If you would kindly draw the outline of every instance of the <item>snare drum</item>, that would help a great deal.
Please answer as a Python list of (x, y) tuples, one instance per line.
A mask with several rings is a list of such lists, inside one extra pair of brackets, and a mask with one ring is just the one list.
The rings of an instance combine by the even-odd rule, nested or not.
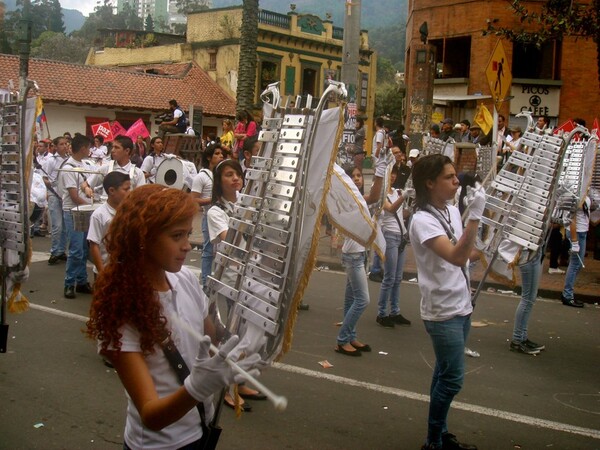
[(101, 203), (96, 203), (94, 204), (77, 206), (71, 209), (72, 214), (73, 218), (73, 226), (75, 231), (82, 232), (88, 232), (90, 221), (91, 216), (94, 211), (101, 206)]

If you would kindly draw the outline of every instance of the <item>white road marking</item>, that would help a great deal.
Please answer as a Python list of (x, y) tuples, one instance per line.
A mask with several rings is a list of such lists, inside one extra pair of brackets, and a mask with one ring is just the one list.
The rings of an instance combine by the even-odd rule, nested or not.
[[(575, 434), (596, 439), (600, 439), (600, 430), (596, 430), (562, 423), (485, 407), (479, 406), (457, 401), (452, 401), (452, 408), (486, 416), (507, 420), (518, 423), (547, 429)], [(409, 391), (396, 388), (388, 387), (312, 370), (280, 363), (274, 363), (273, 367), (280, 370), (346, 385), (367, 389), (389, 395), (425, 402), (429, 402), (429, 396)]]
[[(600, 430), (596, 430), (528, 416), (462, 402), (454, 401), (451, 408), (468, 412), (510, 421), (521, 424), (574, 434), (595, 439), (600, 439)], [(429, 396), (401, 389), (384, 386), (339, 376), (281, 363), (273, 363), (273, 367), (279, 370), (336, 383), (365, 389), (402, 398), (429, 403)], [(31, 308), (40, 311), (83, 322), (87, 321), (88, 317), (30, 303)]]
[(36, 304), (30, 303), (29, 305), (31, 309), (33, 309), (63, 317), (76, 320), (83, 322), (87, 322), (89, 318), (85, 316), (67, 312), (52, 308)]

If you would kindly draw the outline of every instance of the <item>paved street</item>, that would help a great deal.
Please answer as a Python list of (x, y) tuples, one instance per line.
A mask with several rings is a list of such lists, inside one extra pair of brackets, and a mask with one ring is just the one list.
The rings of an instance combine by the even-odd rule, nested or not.
[[(419, 449), (426, 434), (427, 395), (434, 358), (429, 339), (418, 316), (418, 292), (416, 284), (407, 282), (402, 287), (401, 312), (414, 322), (411, 327), (384, 329), (375, 324), (378, 284), (370, 283), (372, 301), (358, 326), (360, 339), (370, 344), (374, 351), (359, 358), (350, 358), (333, 352), (342, 303), (345, 277), (336, 271), (315, 271), (303, 300), (311, 309), (299, 312), (292, 349), (278, 364), (266, 371), (260, 379), (274, 391), (289, 398), (288, 410), (280, 414), (268, 402), (251, 402), (254, 410), (237, 420), (231, 410), (223, 410), (221, 449)], [(541, 300), (536, 303), (530, 324), (530, 338), (546, 344), (548, 349), (535, 358), (507, 351), (518, 297), (484, 293), (480, 298), (472, 320), (480, 327), (473, 327), (469, 346), (481, 353), (481, 358), (467, 358), (467, 378), (450, 414), (450, 430), (465, 441), (477, 444), (480, 449), (600, 449), (600, 308), (590, 303), (583, 309), (568, 308), (553, 300)], [(62, 298), (63, 265), (47, 266), (48, 238), (36, 238), (31, 277), (25, 288), (33, 307), (23, 315), (10, 315), (8, 354), (0, 355), (0, 449), (121, 449), (125, 412), (125, 396), (115, 371), (106, 368), (95, 352), (95, 346), (82, 333), (91, 297), (79, 294), (75, 301)], [(198, 266), (200, 255), (192, 251), (188, 263)], [(324, 370), (318, 363), (327, 359), (334, 367)]]

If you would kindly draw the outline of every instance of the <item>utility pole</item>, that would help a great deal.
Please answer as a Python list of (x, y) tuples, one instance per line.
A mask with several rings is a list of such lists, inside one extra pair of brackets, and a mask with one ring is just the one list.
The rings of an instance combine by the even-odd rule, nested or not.
[(357, 93), (359, 68), (360, 34), (361, 4), (361, 0), (346, 0), (344, 22), (343, 45), (341, 81), (345, 83), (348, 94), (348, 103), (358, 103)]
[(344, 130), (341, 143), (338, 150), (338, 163), (343, 167), (353, 162), (353, 156), (349, 154), (349, 150), (353, 150), (354, 143), (355, 121), (356, 114), (358, 109), (357, 105), (361, 99), (358, 98), (359, 70), (360, 48), (360, 32), (361, 0), (346, 0), (344, 20), (343, 45), (342, 57), (341, 80), (345, 85), (348, 93), (346, 109), (344, 115), (345, 119)]

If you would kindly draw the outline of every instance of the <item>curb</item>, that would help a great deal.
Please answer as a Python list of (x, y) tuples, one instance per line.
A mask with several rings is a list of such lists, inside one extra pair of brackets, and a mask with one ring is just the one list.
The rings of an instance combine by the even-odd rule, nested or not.
[[(481, 293), (496, 293), (499, 291), (505, 291), (510, 290), (517, 296), (521, 296), (521, 286), (518, 285), (513, 288), (499, 283), (491, 282), (483, 282)], [(344, 272), (344, 268), (339, 260), (334, 258), (318, 257), (315, 267), (326, 267), (330, 270)], [(538, 292), (538, 296), (547, 299), (561, 301), (561, 297), (562, 291), (539, 287)], [(593, 305), (598, 302), (598, 297), (586, 294), (578, 294), (576, 299), (587, 304)], [(412, 270), (403, 272), (403, 282), (417, 277), (417, 272)], [(476, 290), (480, 280), (471, 280), (471, 287)], [(495, 292), (487, 292), (488, 289), (493, 289)]]

